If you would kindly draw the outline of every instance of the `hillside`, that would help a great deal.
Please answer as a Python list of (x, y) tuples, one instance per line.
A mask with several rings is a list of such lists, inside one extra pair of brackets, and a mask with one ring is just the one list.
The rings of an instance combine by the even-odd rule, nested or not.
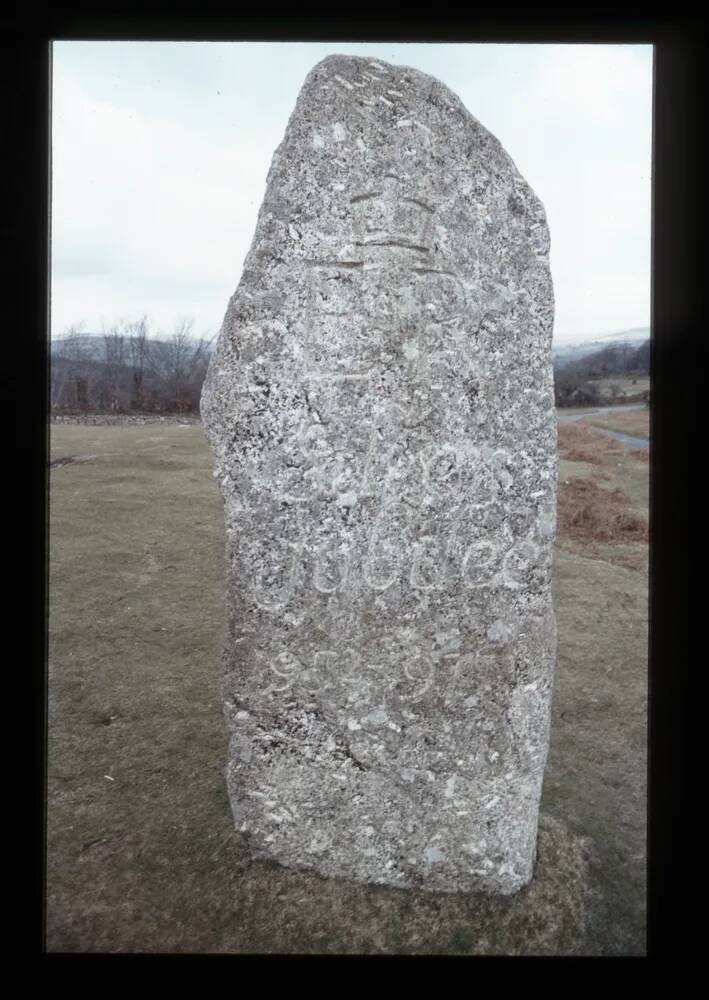
[(645, 326), (602, 336), (591, 340), (567, 342), (552, 345), (552, 353), (555, 367), (562, 368), (591, 354), (602, 351), (608, 348), (629, 346), (637, 347), (650, 338), (650, 329)]
[(650, 340), (645, 329), (639, 329), (582, 345), (568, 345), (560, 355), (558, 348), (553, 350), (554, 364), (555, 399), (557, 406), (595, 406), (603, 404), (649, 402)]

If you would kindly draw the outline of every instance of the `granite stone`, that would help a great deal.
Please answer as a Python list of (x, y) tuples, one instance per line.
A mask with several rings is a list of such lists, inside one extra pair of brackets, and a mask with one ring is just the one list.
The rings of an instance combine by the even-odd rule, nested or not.
[(255, 856), (332, 877), (449, 892), (514, 893), (533, 878), (539, 805), (548, 746), (556, 635), (550, 589), (556, 502), (556, 434), (551, 355), (553, 299), (545, 210), (500, 144), (441, 82), (414, 69), (359, 57), (331, 56), (316, 65), (305, 80), (281, 144), (274, 154), (251, 248), (228, 308), (204, 387), (201, 407), (225, 510), (228, 622), (224, 653), (223, 698), (230, 734), (227, 782), (234, 818)]

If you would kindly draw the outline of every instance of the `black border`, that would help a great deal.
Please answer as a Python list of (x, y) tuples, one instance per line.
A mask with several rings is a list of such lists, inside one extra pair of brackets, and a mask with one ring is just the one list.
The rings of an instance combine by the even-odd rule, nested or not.
[(695, 892), (695, 862), (689, 837), (689, 697), (696, 670), (692, 671), (691, 626), (698, 616), (690, 615), (690, 547), (698, 548), (697, 519), (692, 523), (689, 507), (690, 459), (699, 460), (697, 392), (701, 379), (701, 364), (698, 352), (700, 251), (698, 224), (702, 213), (699, 196), (700, 66), (704, 53), (701, 27), (679, 38), (675, 33), (655, 46), (654, 81), (651, 366), (650, 586), (649, 595), (650, 630), (649, 725), (648, 954), (690, 954), (700, 939), (691, 899)]
[(9, 130), (9, 221), (3, 221), (14, 281), (9, 283), (20, 356), (2, 371), (0, 402), (17, 405), (15, 479), (27, 490), (20, 512), (27, 516), (21, 564), (29, 573), (19, 609), (30, 613), (18, 635), (23, 656), (7, 664), (22, 674), (24, 703), (31, 706), (19, 755), (31, 764), (19, 812), (30, 821), (23, 843), (29, 850), (20, 903), (21, 946), (37, 956), (44, 953), (47, 583), (47, 335), (49, 295), (50, 39), (419, 41), (639, 43), (655, 45), (653, 189), (652, 388), (650, 654), (650, 831), (648, 955), (689, 954), (698, 941), (697, 920), (688, 904), (695, 871), (688, 835), (688, 705), (690, 653), (689, 572), (690, 520), (688, 502), (689, 456), (700, 459), (693, 437), (697, 422), (699, 288), (699, 198), (700, 72), (705, 36), (700, 16), (630, 14), (578, 9), (561, 15), (547, 9), (454, 12), (439, 3), (434, 15), (414, 7), (368, 13), (359, 6), (360, 18), (325, 19), (313, 14), (237, 15), (233, 4), (166, 2), (97, 4), (16, 3), (11, 41), (3, 41)]

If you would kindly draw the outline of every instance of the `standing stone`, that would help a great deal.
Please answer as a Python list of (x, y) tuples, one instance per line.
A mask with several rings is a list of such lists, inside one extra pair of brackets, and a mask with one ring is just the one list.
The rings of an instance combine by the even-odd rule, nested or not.
[(310, 71), (272, 164), (254, 238), (237, 291), (230, 302), (204, 389), (201, 408), (225, 505), (229, 620), (224, 659), (224, 703), (231, 734), (227, 779), (234, 818), (256, 856), (335, 877), (444, 891), (514, 892), (531, 880), (535, 858), (539, 801), (548, 745), (555, 637), (550, 581), (555, 518), (556, 436), (551, 359), (553, 300), (544, 209), (502, 148), (443, 84), (421, 72), (364, 58), (331, 56)]

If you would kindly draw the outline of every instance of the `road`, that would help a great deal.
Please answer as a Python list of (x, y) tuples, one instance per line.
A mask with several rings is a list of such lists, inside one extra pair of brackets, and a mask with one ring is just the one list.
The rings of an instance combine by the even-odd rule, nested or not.
[[(622, 404), (603, 407), (568, 415), (559, 415), (557, 419), (561, 422), (572, 422), (591, 416), (604, 414), (610, 412), (640, 410), (645, 408), (645, 403), (639, 404)], [(637, 437), (599, 427), (593, 427), (598, 431), (616, 439), (630, 449), (643, 449), (649, 447), (649, 438)]]

